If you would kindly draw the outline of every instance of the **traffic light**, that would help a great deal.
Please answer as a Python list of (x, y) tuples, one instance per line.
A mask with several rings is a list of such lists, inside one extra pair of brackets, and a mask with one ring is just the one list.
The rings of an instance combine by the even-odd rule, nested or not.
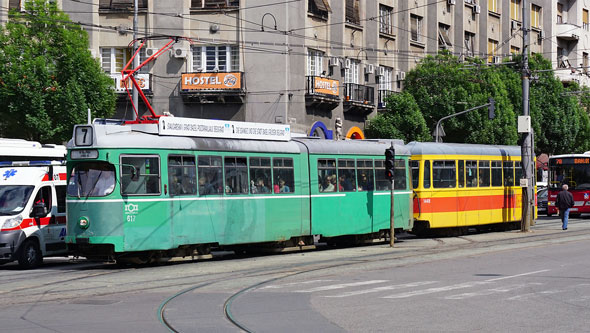
[(488, 115), (489, 119), (491, 120), (495, 118), (495, 100), (491, 97), (489, 98)]
[(389, 180), (393, 180), (394, 176), (395, 164), (394, 160), (395, 158), (395, 151), (393, 147), (392, 147), (385, 150), (385, 175)]

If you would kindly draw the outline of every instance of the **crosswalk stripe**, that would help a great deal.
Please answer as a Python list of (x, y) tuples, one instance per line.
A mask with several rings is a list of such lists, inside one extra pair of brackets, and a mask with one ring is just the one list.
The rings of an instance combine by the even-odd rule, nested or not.
[(465, 293), (453, 295), (445, 297), (445, 299), (454, 300), (460, 300), (473, 297), (484, 296), (490, 295), (498, 293), (503, 293), (511, 291), (528, 286), (535, 285), (539, 285), (542, 283), (524, 283), (522, 284), (517, 284), (511, 285), (495, 288), (474, 292)]
[(435, 283), (438, 281), (422, 281), (418, 282), (403, 284), (395, 285), (380, 287), (369, 289), (349, 292), (337, 295), (333, 295), (325, 296), (323, 297), (334, 298), (339, 298), (359, 295), (380, 292), (384, 291), (400, 289), (405, 288), (416, 287), (429, 284)]
[(301, 285), (317, 283), (332, 282), (337, 280), (311, 280), (309, 281), (305, 281), (289, 283), (277, 285), (271, 285), (260, 288), (257, 290), (270, 289), (279, 289), (287, 287)]
[(305, 290), (298, 290), (293, 292), (300, 293), (309, 293), (321, 291), (333, 290), (345, 288), (349, 287), (353, 287), (366, 285), (382, 283), (389, 282), (389, 280), (372, 280), (368, 281), (364, 281), (352, 283), (338, 284), (319, 287), (314, 288)]

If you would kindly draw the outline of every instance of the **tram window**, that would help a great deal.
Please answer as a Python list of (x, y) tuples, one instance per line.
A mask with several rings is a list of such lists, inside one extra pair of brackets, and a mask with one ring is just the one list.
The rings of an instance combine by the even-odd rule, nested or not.
[(273, 175), (274, 179), (273, 190), (274, 193), (292, 193), (295, 191), (293, 162), (293, 158), (273, 158)]
[(482, 187), (489, 187), (490, 185), (490, 161), (479, 161), (479, 186)]
[(492, 186), (502, 186), (502, 162), (500, 161), (493, 161), (491, 162), (492, 182)]
[(160, 193), (160, 179), (159, 156), (121, 156), (121, 195), (155, 195)]
[(271, 159), (262, 157), (250, 157), (250, 193), (255, 194), (270, 194), (271, 184)]
[(105, 162), (82, 162), (75, 165), (71, 172), (69, 182), (67, 188), (67, 194), (71, 196), (84, 197), (101, 197), (111, 194), (114, 190), (116, 181), (115, 178), (115, 168), (112, 164)]
[(452, 188), (456, 187), (456, 170), (455, 161), (433, 161), (432, 171), (433, 173), (433, 188)]
[(353, 192), (357, 190), (355, 186), (356, 182), (355, 171), (355, 160), (351, 159), (338, 159), (338, 192)]
[(197, 193), (196, 171), (195, 158), (194, 156), (187, 156), (183, 155), (181, 156), (169, 156), (168, 161), (168, 175), (169, 191), (171, 196), (182, 195), (193, 195)]
[(514, 175), (513, 162), (511, 161), (504, 161), (503, 164), (504, 186), (514, 186)]
[(522, 177), (522, 168), (521, 163), (520, 161), (516, 161), (515, 164), (515, 182), (516, 180), (517, 184), (520, 184), (520, 180)]
[(198, 187), (199, 195), (203, 196), (210, 195), (219, 195), (223, 193), (222, 160), (220, 156), (198, 156), (198, 176), (199, 174)]
[(378, 191), (382, 191), (391, 190), (391, 182), (385, 175), (385, 169), (384, 160), (375, 160), (375, 168), (376, 190)]
[(458, 163), (458, 187), (460, 188), (464, 188), (465, 186), (465, 170), (464, 163), (466, 163), (462, 160), (459, 160)]
[(319, 192), (335, 192), (337, 183), (336, 168), (336, 159), (318, 159), (318, 174)]
[(430, 180), (430, 161), (424, 161), (424, 181), (423, 179), (424, 188), (430, 188), (431, 185)]
[(401, 159), (396, 159), (395, 161), (394, 178), (394, 189), (397, 190), (403, 190), (407, 189), (406, 165), (406, 164), (405, 160)]
[(224, 159), (225, 171), (225, 193), (230, 195), (241, 194), (248, 194), (248, 172), (246, 158), (244, 157), (227, 157)]
[(419, 161), (410, 161), (411, 174), (412, 184), (412, 188), (416, 189), (419, 185)]
[(357, 160), (357, 169), (358, 187), (358, 191), (373, 191), (374, 189), (373, 160)]
[(469, 187), (477, 187), (478, 185), (477, 163), (477, 162), (478, 161), (467, 161), (465, 162), (466, 168), (466, 179), (467, 183), (466, 186)]

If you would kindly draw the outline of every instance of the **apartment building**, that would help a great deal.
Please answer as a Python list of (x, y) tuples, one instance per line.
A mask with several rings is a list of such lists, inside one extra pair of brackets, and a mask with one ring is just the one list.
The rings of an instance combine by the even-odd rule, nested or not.
[[(170, 50), (141, 70), (137, 77), (157, 113), (185, 117), (290, 124), (293, 131), (327, 137), (363, 137), (364, 122), (385, 106), (385, 97), (402, 89), (405, 76), (422, 58), (446, 48), (466, 62), (475, 57), (485, 58), (490, 65), (498, 64), (523, 50), (522, 15), (528, 15), (531, 23), (530, 52), (542, 54), (552, 61), (561, 80), (587, 84), (588, 51), (589, 47), (588, 14), (589, 0), (530, 0), (528, 9), (523, 11), (521, 0), (304, 0), (279, 1), (259, 0), (138, 0), (138, 37), (150, 37), (140, 54), (142, 61), (171, 40), (166, 36), (179, 36)], [(116, 117), (131, 118), (132, 110), (119, 73), (132, 54), (129, 44), (133, 35), (133, 0), (58, 0), (58, 5), (76, 22), (80, 22), (89, 33), (91, 50), (106, 72), (112, 76), (119, 98)], [(2, 8), (21, 8), (22, 0), (0, 0)], [(6, 20), (6, 10), (0, 13)]]

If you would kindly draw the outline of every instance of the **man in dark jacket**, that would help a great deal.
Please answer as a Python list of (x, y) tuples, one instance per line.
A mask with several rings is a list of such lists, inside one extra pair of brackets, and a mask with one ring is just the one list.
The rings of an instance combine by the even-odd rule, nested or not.
[(559, 210), (559, 215), (562, 221), (562, 229), (567, 230), (570, 207), (571, 209), (574, 205), (573, 195), (568, 191), (568, 187), (567, 183), (562, 185), (562, 190), (558, 193), (556, 201), (556, 205)]

